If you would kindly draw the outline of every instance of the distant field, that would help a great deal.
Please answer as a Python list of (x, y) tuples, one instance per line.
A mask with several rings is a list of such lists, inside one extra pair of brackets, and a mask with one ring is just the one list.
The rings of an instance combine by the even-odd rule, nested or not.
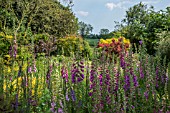
[(93, 46), (97, 46), (97, 44), (100, 39), (84, 39), (88, 41), (90, 46), (95, 47)]

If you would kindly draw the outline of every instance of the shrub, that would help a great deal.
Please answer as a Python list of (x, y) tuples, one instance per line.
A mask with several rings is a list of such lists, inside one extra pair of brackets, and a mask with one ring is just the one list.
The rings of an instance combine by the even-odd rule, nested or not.
[(158, 51), (160, 54), (162, 59), (164, 59), (166, 56), (166, 65), (169, 61), (170, 63), (170, 56), (169, 58), (170, 54), (170, 37), (169, 37), (165, 39), (164, 38), (161, 42), (160, 40), (160, 43), (158, 47)]
[(84, 57), (88, 57), (86, 56), (90, 57), (91, 55), (91, 49), (88, 42), (84, 40), (80, 37), (76, 36), (66, 36), (68, 37), (58, 39), (56, 43), (57, 47), (57, 51), (56, 49), (55, 54), (59, 55), (63, 55), (67, 56), (76, 55), (78, 54)]
[(51, 53), (52, 52), (56, 50), (56, 47), (54, 41), (55, 43), (55, 37), (50, 36), (47, 34), (38, 34), (34, 36), (34, 42), (35, 46), (34, 44), (35, 48), (34, 47), (36, 55), (38, 53), (44, 53), (46, 55), (50, 55)]
[(8, 51), (12, 42), (13, 36), (4, 34), (3, 32), (0, 32), (0, 49), (1, 47), (0, 51), (0, 55), (4, 55), (8, 54)]
[(98, 44), (98, 48), (106, 49), (104, 50), (108, 53), (109, 51), (112, 55), (113, 53), (116, 54), (120, 55), (121, 51), (122, 53), (123, 47), (126, 52), (129, 48), (130, 46), (130, 41), (129, 40), (122, 37), (119, 38), (114, 38), (103, 40), (105, 39), (100, 39), (99, 43)]

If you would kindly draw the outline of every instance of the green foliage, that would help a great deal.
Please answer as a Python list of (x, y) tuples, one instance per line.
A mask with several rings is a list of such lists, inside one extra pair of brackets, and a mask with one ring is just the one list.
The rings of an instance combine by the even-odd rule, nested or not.
[(13, 36), (9, 35), (6, 35), (2, 32), (0, 32), (0, 49), (1, 47), (0, 51), (0, 55), (4, 55), (8, 54), (8, 51), (10, 47), (12, 40)]
[(73, 36), (69, 36), (67, 37), (58, 39), (56, 43), (57, 47), (57, 49), (54, 54), (63, 55), (67, 56), (76, 55), (78, 54), (83, 56), (86, 57), (88, 56), (89, 58), (91, 55), (91, 49), (87, 41), (84, 40), (80, 37)]
[(31, 24), (31, 30), (37, 33), (47, 33), (51, 35), (53, 35), (57, 37), (63, 37), (69, 34), (75, 34), (78, 28), (77, 19), (76, 20), (75, 16), (71, 10), (67, 7), (62, 6), (59, 2), (55, 2), (51, 0), (46, 0), (44, 3), (48, 5), (44, 5), (43, 1), (40, 7)]
[(36, 33), (47, 33), (56, 37), (61, 37), (65, 36), (69, 34), (74, 34), (76, 33), (78, 28), (77, 19), (69, 7), (66, 7), (60, 4), (60, 2), (51, 0), (24, 0), (26, 1), (19, 0), (15, 0), (7, 2), (8, 1), (1, 0), (0, 5), (0, 29), (6, 32), (10, 29), (12, 30), (14, 34), (22, 31), (25, 38), (27, 35), (27, 31), (30, 27), (32, 32), (35, 34)]
[(111, 32), (107, 34), (100, 34), (99, 36), (101, 40), (101, 38), (104, 39), (109, 39), (113, 37), (114, 36), (113, 32)]
[(154, 54), (156, 50), (155, 49), (155, 48), (160, 40), (160, 39), (157, 35), (157, 34), (163, 32), (161, 31), (166, 31), (170, 29), (170, 25), (169, 16), (170, 18), (169, 8), (168, 8), (164, 11), (158, 11), (156, 12), (152, 6), (150, 7), (142, 3), (138, 3), (140, 4), (135, 5), (132, 7), (127, 11), (126, 12), (126, 17), (123, 19), (121, 24), (117, 24), (117, 31), (123, 36), (131, 40), (132, 43), (136, 43), (138, 48), (139, 42), (140, 40), (144, 40), (146, 45), (147, 51), (150, 54)]
[(89, 44), (91, 47), (96, 47), (98, 43), (99, 39), (85, 39)]
[(166, 56), (166, 63), (168, 64), (169, 61), (170, 63), (170, 37), (169, 37), (165, 39), (164, 38), (161, 42), (160, 40), (160, 43), (158, 47), (158, 51), (160, 54), (163, 60)]

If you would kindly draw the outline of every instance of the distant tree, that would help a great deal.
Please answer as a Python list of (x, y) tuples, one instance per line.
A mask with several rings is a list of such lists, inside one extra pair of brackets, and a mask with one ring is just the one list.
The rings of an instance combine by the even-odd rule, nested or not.
[(109, 34), (109, 30), (107, 29), (101, 29), (99, 33), (100, 35), (104, 35)]
[(88, 35), (92, 32), (93, 28), (92, 25), (88, 24), (85, 23), (81, 21), (82, 22), (79, 22), (78, 26), (79, 24), (79, 34), (84, 37), (84, 36)]

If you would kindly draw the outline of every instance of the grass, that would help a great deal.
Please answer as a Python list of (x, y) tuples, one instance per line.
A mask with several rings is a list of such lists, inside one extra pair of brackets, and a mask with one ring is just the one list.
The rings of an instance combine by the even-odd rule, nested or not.
[(85, 39), (89, 44), (92, 48), (93, 47), (97, 46), (99, 39)]

